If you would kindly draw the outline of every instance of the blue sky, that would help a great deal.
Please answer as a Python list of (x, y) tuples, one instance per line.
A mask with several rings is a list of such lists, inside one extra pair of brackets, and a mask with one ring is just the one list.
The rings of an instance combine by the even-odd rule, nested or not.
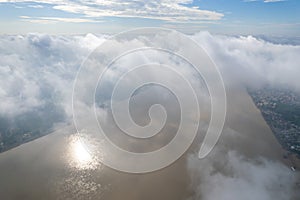
[(299, 36), (300, 30), (300, 0), (294, 0), (198, 0), (194, 1), (190, 0), (154, 0), (150, 1), (132, 0), (103, 0), (71, 1), (49, 0), (36, 1), (16, 0), (12, 1), (8, 0), (0, 0), (0, 33), (9, 34), (14, 34), (32, 32), (62, 33), (69, 34), (85, 33), (89, 32), (96, 33), (112, 33), (117, 32), (131, 28), (147, 26), (156, 26), (172, 28), (185, 32), (209, 31), (213, 33), (238, 35), (242, 34), (286, 36)]

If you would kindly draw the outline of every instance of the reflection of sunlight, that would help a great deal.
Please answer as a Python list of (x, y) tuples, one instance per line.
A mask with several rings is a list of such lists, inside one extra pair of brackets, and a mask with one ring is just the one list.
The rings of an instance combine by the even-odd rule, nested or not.
[(78, 136), (73, 135), (73, 136), (70, 137), (69, 151), (70, 159), (70, 166), (79, 169), (93, 169), (97, 168), (98, 164), (97, 160), (93, 158), (93, 157), (86, 149), (84, 145), (81, 141)]
[(79, 163), (84, 164), (88, 163), (92, 161), (92, 157), (91, 156), (84, 147), (80, 140), (76, 140), (73, 145), (74, 152), (74, 156), (77, 160)]

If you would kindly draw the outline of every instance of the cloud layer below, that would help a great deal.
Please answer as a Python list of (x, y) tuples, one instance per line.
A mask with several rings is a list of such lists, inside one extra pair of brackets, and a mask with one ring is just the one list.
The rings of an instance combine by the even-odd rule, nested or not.
[[(66, 116), (71, 120), (72, 118), (71, 99), (73, 83), (77, 71), (82, 62), (90, 52), (105, 40), (106, 36), (97, 36), (90, 34), (83, 36), (53, 36), (42, 34), (30, 34), (14, 36), (0, 36), (0, 115), (12, 120), (16, 117), (27, 112), (33, 112), (39, 109), (49, 102), (58, 107), (62, 107)], [(300, 91), (299, 80), (300, 46), (275, 44), (250, 36), (233, 37), (212, 35), (206, 32), (201, 32), (191, 37), (204, 48), (215, 62), (224, 76), (226, 87), (233, 87), (237, 84), (248, 87), (259, 87), (266, 84), (291, 88)], [(288, 168), (281, 164), (262, 157), (256, 157), (250, 160), (244, 156), (242, 152), (227, 151), (222, 159), (219, 155), (217, 160), (209, 160), (202, 164), (193, 154), (188, 160), (188, 168), (193, 178), (192, 186), (196, 193), (196, 197), (200, 197), (206, 200), (217, 199), (257, 199), (261, 200), (276, 199), (283, 199), (288, 196), (295, 181)], [(122, 44), (116, 42), (110, 51), (119, 51), (124, 44), (129, 46), (130, 42)], [(226, 173), (218, 173), (218, 164), (223, 167)], [(134, 44), (142, 44), (143, 40), (133, 40)], [(148, 59), (140, 56), (139, 59)], [(136, 60), (130, 60), (130, 64)]]
[(285, 166), (278, 162), (274, 162), (264, 158), (249, 159), (234, 151), (230, 151), (223, 157), (213, 157), (216, 159), (205, 160), (201, 161), (195, 156), (189, 156), (188, 166), (192, 179), (192, 186), (196, 193), (194, 199), (212, 200), (214, 199), (225, 200), (240, 199), (249, 200), (253, 199), (260, 200), (270, 200), (293, 199), (293, 187), (297, 180), (295, 175)]

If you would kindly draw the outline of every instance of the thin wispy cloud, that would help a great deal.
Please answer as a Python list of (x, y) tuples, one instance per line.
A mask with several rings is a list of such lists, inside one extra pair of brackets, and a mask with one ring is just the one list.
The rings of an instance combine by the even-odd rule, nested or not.
[(128, 0), (107, 0), (99, 1), (95, 0), (87, 1), (70, 1), (48, 0), (37, 1), (21, 0), (0, 0), (0, 2), (20, 3), (29, 2), (39, 4), (35, 6), (35, 7), (42, 3), (51, 5), (53, 9), (64, 11), (70, 13), (81, 14), (88, 17), (125, 17), (129, 18), (133, 17), (153, 19), (167, 21), (183, 21), (216, 20), (220, 20), (224, 15), (221, 13), (215, 11), (203, 10), (196, 6), (189, 6), (194, 2), (191, 0), (164, 0), (144, 1), (138, 0), (134, 1)]
[[(288, 1), (286, 0), (263, 0), (264, 3), (270, 3), (279, 2)], [(244, 2), (258, 2), (261, 0), (244, 0)]]
[(88, 19), (78, 18), (72, 18), (54, 17), (36, 17), (24, 16), (20, 16), (20, 19), (23, 21), (25, 21), (33, 23), (49, 24), (61, 22), (72, 23), (78, 23), (95, 22), (103, 22), (99, 20)]
[(264, 0), (265, 3), (280, 2), (285, 1), (287, 0)]
[[(297, 9), (300, 5), (300, 1), (278, 0), (250, 0), (228, 1), (226, 5), (220, 4), (218, 0), (203, 1), (193, 0), (155, 0), (151, 1), (137, 0), (89, 0), (85, 1), (81, 0), (76, 1), (68, 0), (65, 1), (61, 0), (0, 0), (0, 6), (1, 26), (7, 27), (0, 32), (6, 34), (10, 33), (45, 32), (46, 30), (52, 33), (79, 33), (98, 32), (115, 33), (131, 28), (135, 28), (143, 26), (155, 26), (162, 27), (174, 25), (174, 28), (185, 33), (194, 33), (202, 30), (206, 30), (214, 33), (240, 35), (250, 34), (255, 35), (274, 35), (297, 36), (299, 32), (299, 27), (297, 26), (282, 29), (275, 27), (269, 28), (261, 26), (261, 23), (294, 23), (299, 21), (300, 15)], [(76, 19), (74, 24), (68, 19), (68, 26), (62, 26), (61, 20), (45, 19), (19, 19), (20, 14), (37, 18), (44, 17), (73, 18), (88, 19), (97, 21), (99, 20), (103, 21), (101, 28), (97, 23), (83, 22), (79, 24)], [(50, 26), (36, 26), (35, 23), (47, 24)], [(26, 28), (18, 29), (19, 24)], [(189, 27), (197, 24), (197, 28), (191, 28)], [(183, 29), (177, 27), (185, 25)], [(62, 27), (57, 29), (56, 24)], [(255, 15), (251, 12), (255, 10)], [(237, 21), (242, 22), (237, 25)]]
[(28, 7), (33, 8), (44, 8), (44, 6), (42, 5), (28, 5)]

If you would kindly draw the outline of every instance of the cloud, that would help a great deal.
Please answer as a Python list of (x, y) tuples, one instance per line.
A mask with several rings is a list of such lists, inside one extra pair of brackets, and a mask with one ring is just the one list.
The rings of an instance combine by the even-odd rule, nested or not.
[(285, 0), (264, 0), (264, 3), (269, 3), (278, 2), (287, 1)]
[(192, 155), (188, 158), (188, 169), (190, 173), (192, 181), (192, 187), (196, 192), (195, 196), (191, 199), (197, 199), (210, 200), (214, 199), (223, 200), (242, 199), (249, 200), (253, 199), (262, 200), (270, 200), (293, 199), (293, 188), (297, 181), (297, 178), (289, 168), (278, 162), (271, 161), (265, 158), (260, 157), (253, 159), (249, 159), (234, 151), (230, 151), (223, 157), (214, 158), (207, 160), (199, 160), (196, 156)]
[[(243, 84), (248, 87), (253, 87), (265, 84), (269, 84), (275, 86), (288, 87), (300, 91), (300, 87), (297, 78), (297, 74), (300, 74), (300, 70), (298, 66), (300, 59), (297, 55), (300, 55), (300, 47), (297, 43), (297, 38), (295, 45), (290, 45), (276, 44), (251, 36), (228, 37), (224, 36), (214, 36), (206, 32), (200, 32), (192, 37), (207, 50), (210, 55), (221, 69), (224, 75), (238, 82), (235, 84)], [(293, 40), (289, 41), (288, 37), (277, 41), (284, 41), (284, 43), (294, 44)], [(269, 41), (275, 40), (270, 37)]]
[[(286, 0), (263, 0), (264, 3), (272, 3), (277, 2), (288, 1)], [(261, 0), (259, 0), (244, 0), (244, 2), (257, 2)]]
[(190, 0), (166, 0), (144, 1), (139, 0), (135, 1), (127, 0), (109, 0), (99, 1), (95, 0), (89, 1), (70, 1), (48, 0), (38, 1), (16, 0), (0, 0), (0, 2), (9, 2), (13, 3), (30, 2), (42, 3), (52, 5), (54, 9), (60, 10), (71, 13), (82, 14), (89, 17), (133, 17), (153, 19), (176, 22), (179, 21), (189, 21), (212, 20), (220, 20), (224, 15), (220, 13), (214, 11), (202, 10), (197, 7), (192, 7), (188, 5), (193, 2)]
[[(67, 116), (71, 116), (71, 89), (76, 72), (81, 63), (92, 49), (105, 40), (105, 36), (96, 36), (89, 34), (85, 36), (52, 36), (44, 34), (26, 34), (28, 35), (10, 36), (1, 36), (0, 39), (0, 84), (0, 115), (13, 117), (42, 107), (51, 100), (56, 104), (62, 106)], [(295, 44), (291, 45), (276, 44), (251, 36), (245, 36), (233, 37), (213, 35), (206, 32), (202, 32), (191, 36), (195, 41), (205, 48), (220, 69), (228, 87), (241, 84), (247, 87), (257, 87), (268, 84), (287, 87), (300, 91), (298, 76), (300, 72), (298, 65), (300, 62), (300, 46)], [(124, 44), (120, 43), (116, 43), (111, 50), (119, 52)], [(134, 40), (133, 43), (126, 43), (126, 45), (143, 45), (143, 41)], [(139, 61), (138, 60), (131, 59), (123, 61), (129, 65)], [(117, 72), (112, 72), (111, 77), (116, 76)], [(23, 15), (22, 19), (29, 19), (31, 18)], [(284, 43), (288, 43), (288, 39), (284, 39)], [(143, 55), (137, 57), (141, 58), (146, 57)], [(164, 44), (163, 38), (160, 44)], [(198, 81), (191, 79), (194, 83)]]
[(42, 5), (28, 5), (28, 7), (33, 8), (44, 8), (44, 6)]
[[(80, 65), (89, 53), (107, 38), (103, 35), (97, 36), (90, 34), (83, 36), (53, 36), (45, 34), (26, 34), (28, 35), (0, 36), (0, 115), (13, 120), (27, 113), (26, 117), (33, 115), (49, 104), (50, 108), (37, 117), (47, 119), (49, 110), (60, 110), (54, 108), (62, 108), (64, 114), (70, 121), (72, 117), (71, 98), (74, 78)], [(237, 146), (243, 137), (242, 148), (231, 149), (227, 148), (224, 152), (221, 146), (216, 150), (222, 156), (213, 156), (204, 162), (192, 154), (188, 160), (188, 169), (192, 179), (192, 189), (197, 193), (195, 198), (214, 199), (284, 199), (290, 193), (294, 183), (294, 179), (289, 169), (277, 161), (272, 160), (262, 155), (274, 150), (264, 146), (264, 151), (258, 153), (251, 157), (245, 154), (255, 151), (253, 146), (247, 147), (250, 140), (255, 140), (257, 146), (263, 146), (264, 137), (261, 141), (251, 135), (234, 133), (232, 137), (227, 137), (226, 145), (231, 147)], [(251, 36), (238, 36), (234, 37), (228, 36), (212, 35), (207, 32), (200, 32), (190, 37), (205, 48), (222, 72), (227, 88), (238, 86), (255, 87), (263, 84), (284, 85), (288, 87), (300, 90), (298, 77), (300, 70), (298, 66), (300, 62), (300, 45), (276, 44)], [(131, 41), (117, 41), (108, 48), (108, 52), (113, 53), (121, 51), (127, 45), (140, 46), (152, 41), (145, 41), (142, 37)], [(137, 56), (122, 60), (122, 66), (130, 66), (149, 59), (145, 54), (137, 54)], [(175, 59), (175, 65), (190, 77), (191, 82), (199, 81), (185, 70), (185, 65)], [(145, 103), (154, 101), (161, 94), (160, 90), (153, 91)], [(112, 70), (107, 78), (108, 84), (117, 77), (120, 76), (117, 70)], [(179, 51), (183, 44), (179, 45), (181, 41), (176, 41), (173, 46)], [(162, 60), (160, 55), (154, 53), (146, 55)], [(145, 75), (156, 77), (156, 73), (150, 71)], [(167, 44), (162, 36), (159, 41), (161, 45)], [(159, 76), (165, 78), (173, 79), (166, 73)], [(248, 117), (241, 110), (239, 118)], [(198, 57), (193, 53), (191, 49), (191, 55)], [(134, 78), (144, 79), (140, 76)], [(176, 81), (175, 86), (180, 87)], [(87, 77), (86, 84), (90, 81)], [(142, 109), (139, 113), (144, 113)], [(258, 137), (263, 137), (261, 133)], [(107, 90), (111, 89), (107, 86)]]
[(62, 22), (73, 23), (77, 23), (96, 22), (102, 22), (99, 20), (86, 19), (80, 18), (71, 18), (53, 17), (36, 17), (24, 16), (20, 16), (20, 17), (22, 21), (26, 21), (34, 23), (39, 23), (46, 24)]
[[(0, 55), (1, 59), (0, 64), (0, 74), (1, 78), (0, 97), (1, 101), (0, 106), (0, 115), (15, 116), (42, 106), (49, 97), (55, 103), (60, 104), (69, 98), (69, 96), (75, 74), (82, 61), (89, 51), (102, 41), (102, 39), (89, 34), (84, 37), (78, 36), (71, 37), (55, 36), (51, 36), (43, 34), (27, 34), (29, 35), (9, 36), (0, 36)], [(66, 102), (66, 109), (68, 106)]]
[[(105, 40), (105, 36), (95, 36), (91, 34), (84, 36), (52, 36), (44, 34), (26, 34), (28, 35), (10, 36), (1, 36), (0, 39), (0, 84), (0, 115), (13, 117), (42, 107), (47, 103), (49, 98), (56, 104), (61, 105), (68, 116), (71, 116), (71, 105), (70, 101), (72, 84), (77, 70), (81, 63), (92, 49)], [(213, 35), (206, 32), (201, 32), (190, 37), (204, 47), (220, 69), (228, 86), (243, 84), (246, 87), (257, 87), (268, 84), (287, 87), (300, 91), (298, 76), (300, 72), (298, 65), (300, 62), (300, 46), (295, 44), (291, 45), (276, 44), (251, 36), (245, 36), (233, 37)], [(123, 48), (121, 43), (117, 43), (112, 47), (112, 51), (119, 51)], [(135, 40), (133, 43), (126, 43), (126, 45), (142, 45), (144, 41)], [(131, 59), (123, 61), (128, 65), (138, 62), (138, 60)], [(111, 77), (116, 76), (117, 72), (112, 72)], [(23, 20), (31, 17), (23, 16)], [(284, 39), (284, 43), (287, 43), (288, 39)], [(137, 57), (141, 58), (146, 57), (143, 55)], [(164, 44), (163, 38), (160, 44)], [(195, 83), (197, 80), (191, 79)]]

